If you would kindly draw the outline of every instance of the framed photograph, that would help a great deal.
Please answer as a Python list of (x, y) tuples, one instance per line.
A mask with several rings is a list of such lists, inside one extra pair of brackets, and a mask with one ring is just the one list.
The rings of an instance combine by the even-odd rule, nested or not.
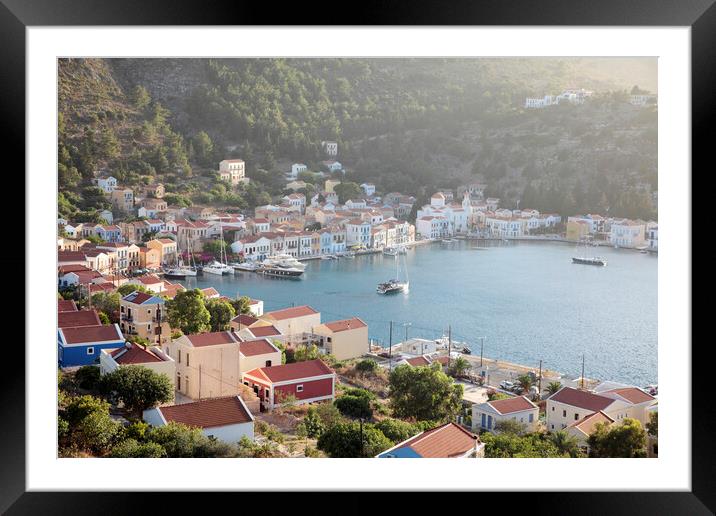
[(87, 503), (89, 495), (61, 493), (97, 491), (112, 500), (129, 491), (479, 491), (521, 491), (525, 501), (556, 510), (608, 503), (611, 513), (712, 513), (716, 505), (705, 356), (691, 341), (691, 168), (708, 143), (715, 111), (708, 78), (713, 78), (716, 18), (713, 2), (544, 4), (514, 1), (489, 6), (459, 1), (449, 10), (436, 3), (388, 9), (378, 15), (357, 14), (356, 25), (335, 25), (324, 9), (316, 18), (252, 6), (249, 14), (233, 6), (107, 4), (89, 7), (80, 1), (22, 3), (4, 0), (0, 7), (6, 154), (24, 156), (27, 228), (25, 349), (16, 346), (3, 397), (2, 509), (14, 514)]

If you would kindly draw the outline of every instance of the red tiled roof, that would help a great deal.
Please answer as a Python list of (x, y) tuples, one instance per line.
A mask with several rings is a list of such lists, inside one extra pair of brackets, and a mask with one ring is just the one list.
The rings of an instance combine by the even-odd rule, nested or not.
[(74, 300), (69, 300), (59, 299), (58, 302), (58, 312), (66, 312), (77, 311), (77, 307)]
[(593, 431), (598, 423), (605, 423), (610, 424), (614, 422), (614, 419), (613, 419), (602, 411), (598, 411), (590, 414), (567, 426), (569, 427), (573, 427), (578, 429), (587, 435), (590, 435)]
[(217, 345), (234, 343), (240, 341), (231, 331), (223, 331), (221, 332), (203, 333), (201, 334), (187, 335), (187, 337), (194, 347), (199, 347)]
[(123, 341), (123, 336), (116, 325), (99, 325), (95, 326), (90, 326), (63, 328), (60, 331), (64, 334), (66, 344), (72, 344), (95, 343), (109, 341)]
[(253, 418), (238, 396), (227, 397), (204, 400), (192, 403), (162, 407), (158, 409), (167, 422), (172, 421), (195, 427), (206, 428), (251, 422)]
[(280, 331), (272, 325), (262, 326), (252, 327), (248, 330), (256, 337), (265, 337), (281, 335)]
[(359, 318), (355, 317), (350, 319), (335, 321), (325, 323), (323, 324), (333, 332), (340, 332), (352, 329), (360, 328), (368, 326)]
[(330, 374), (334, 374), (334, 371), (319, 359), (306, 361), (268, 367), (257, 368), (245, 374), (266, 378), (271, 382), (280, 382), (292, 380), (297, 380)]
[(70, 264), (68, 265), (63, 265), (58, 268), (58, 275), (61, 276), (71, 272), (75, 272), (90, 271), (90, 269), (84, 265), (80, 264)]
[(423, 458), (453, 458), (462, 456), (471, 451), (474, 450), (476, 441), (479, 442), (479, 437), (471, 433), (454, 423), (448, 423), (439, 427), (424, 432), (408, 440), (396, 448), (403, 448), (408, 447), (412, 449)]
[(564, 387), (547, 399), (590, 410), (596, 412), (604, 409), (613, 403), (614, 399), (569, 387)]
[(118, 364), (125, 365), (159, 362), (163, 362), (164, 360), (153, 352), (141, 346), (134, 343), (130, 343), (130, 348), (125, 347), (119, 348), (111, 352), (111, 355)]
[(61, 328), (80, 327), (85, 326), (96, 326), (101, 324), (98, 316), (96, 310), (83, 310), (79, 311), (58, 312), (58, 327)]
[(58, 251), (58, 262), (86, 261), (86, 257), (84, 252), (80, 251)]
[(538, 408), (535, 405), (523, 396), (518, 397), (499, 400), (491, 401), (486, 402), (501, 414), (506, 414)]
[(103, 292), (109, 292), (115, 290), (117, 287), (113, 283), (109, 282), (97, 284), (90, 284), (90, 293)]
[(213, 287), (210, 287), (206, 288), (200, 289), (201, 291), (204, 295), (205, 296), (209, 298), (216, 297), (220, 296), (220, 293)]
[(153, 298), (153, 296), (144, 292), (135, 291), (122, 298), (123, 302), (124, 301), (130, 302), (134, 304), (141, 304), (148, 300)]
[(245, 341), (240, 343), (240, 352), (245, 356), (252, 356), (278, 352), (278, 350), (266, 339), (257, 339), (255, 340)]
[(143, 275), (145, 276), (141, 276), (134, 278), (137, 280), (141, 283), (144, 284), (153, 284), (162, 283), (163, 280), (157, 276), (151, 275)]
[(314, 309), (307, 305), (283, 309), (266, 313), (265, 316), (270, 317), (276, 320), (283, 320), (291, 318), (306, 316), (319, 313)]
[(616, 394), (625, 399), (629, 402), (633, 404), (637, 404), (657, 399), (649, 394), (635, 387), (629, 387), (627, 388), (620, 388), (611, 390), (606, 392), (612, 393)]
[(420, 357), (416, 357), (407, 359), (406, 360), (407, 363), (414, 367), (423, 366), (427, 366), (431, 363), (427, 358), (423, 356), (418, 356)]
[(257, 322), (259, 319), (247, 314), (239, 314), (230, 321), (236, 323), (243, 327), (247, 327)]

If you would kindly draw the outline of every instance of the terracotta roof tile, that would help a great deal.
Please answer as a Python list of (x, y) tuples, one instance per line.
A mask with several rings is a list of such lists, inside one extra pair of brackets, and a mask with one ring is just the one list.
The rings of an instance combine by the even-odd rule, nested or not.
[(410, 448), (423, 458), (451, 458), (460, 457), (475, 449), (475, 441), (479, 442), (479, 437), (465, 430), (455, 423), (449, 423), (424, 432), (408, 440), (396, 448)]
[(314, 309), (307, 305), (283, 309), (266, 313), (264, 316), (272, 318), (275, 320), (283, 320), (291, 318), (306, 316), (319, 313)]
[(160, 362), (166, 361), (150, 350), (146, 349), (142, 346), (138, 345), (134, 343), (130, 343), (131, 348), (124, 347), (116, 349), (110, 353), (117, 364), (126, 365)]
[(63, 328), (59, 330), (63, 335), (67, 344), (83, 344), (96, 343), (110, 341), (125, 341), (116, 324), (114, 325), (103, 325)]
[(334, 371), (319, 359), (306, 361), (268, 367), (258, 368), (245, 373), (254, 376), (262, 376), (273, 382), (279, 382), (291, 380), (297, 380), (330, 374), (334, 374)]
[(239, 348), (242, 355), (247, 356), (253, 356), (277, 352), (278, 350), (266, 339), (256, 339), (258, 340), (253, 340), (241, 342)]
[(185, 424), (194, 427), (207, 428), (251, 422), (253, 418), (238, 396), (209, 399), (187, 404), (160, 407), (159, 410), (166, 420)]
[(278, 336), (282, 334), (275, 326), (271, 325), (265, 326), (258, 326), (249, 328), (249, 331), (256, 337), (263, 337)]
[(340, 332), (352, 329), (367, 327), (366, 323), (365, 323), (360, 319), (356, 317), (350, 319), (335, 321), (325, 323), (323, 324), (333, 332)]
[(501, 414), (506, 414), (533, 409), (537, 409), (537, 406), (523, 396), (516, 397), (500, 400), (490, 401), (486, 402)]
[(80, 327), (85, 326), (96, 326), (101, 324), (100, 320), (95, 310), (83, 310), (79, 311), (58, 312), (58, 327), (61, 328)]
[(569, 387), (564, 387), (548, 399), (569, 405), (590, 410), (596, 412), (604, 409), (613, 403), (613, 399), (607, 397), (576, 389)]
[(203, 333), (199, 334), (189, 335), (186, 336), (192, 344), (193, 346), (198, 347), (227, 344), (240, 342), (240, 339), (235, 336), (231, 331), (223, 331), (221, 332)]
[(77, 307), (75, 301), (73, 300), (68, 300), (60, 299), (62, 300), (58, 300), (58, 312), (62, 312), (77, 311)]
[(649, 401), (655, 400), (656, 398), (645, 392), (635, 387), (631, 387), (627, 388), (623, 388), (615, 389), (605, 392), (613, 393), (623, 398), (629, 402), (633, 404), (637, 404)]

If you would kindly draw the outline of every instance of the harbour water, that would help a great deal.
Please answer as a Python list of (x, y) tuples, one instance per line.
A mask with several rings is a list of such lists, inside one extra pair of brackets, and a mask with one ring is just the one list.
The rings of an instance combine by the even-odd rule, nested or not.
[[(238, 294), (264, 300), (266, 311), (294, 305), (309, 304), (321, 312), (322, 321), (358, 316), (368, 324), (370, 336), (388, 346), (389, 324), (393, 320), (393, 343), (408, 337), (439, 338), (451, 327), (453, 340), (467, 342), (475, 355), (480, 353), (480, 338), (484, 337), (484, 355), (521, 364), (538, 364), (541, 358), (544, 367), (572, 376), (579, 376), (584, 353), (586, 376), (643, 385), (657, 382), (657, 256), (632, 251), (602, 247), (589, 250), (609, 261), (606, 267), (572, 264), (570, 259), (585, 252), (571, 244), (552, 242), (479, 243), (457, 241), (450, 243), (434, 243), (409, 250), (406, 258), (410, 284), (409, 292), (390, 296), (376, 294), (376, 285), (396, 276), (396, 258), (379, 254), (360, 256), (350, 259), (310, 261), (300, 280), (268, 277), (249, 272), (238, 272), (232, 276), (201, 276), (181, 282), (188, 288), (213, 286), (223, 295), (235, 298)], [(476, 246), (488, 246), (488, 250), (472, 249)]]

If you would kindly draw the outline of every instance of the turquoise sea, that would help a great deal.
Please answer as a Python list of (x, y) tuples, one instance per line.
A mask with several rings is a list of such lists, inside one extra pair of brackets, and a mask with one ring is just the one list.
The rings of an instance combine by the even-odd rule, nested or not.
[[(265, 277), (249, 272), (237, 272), (235, 276), (201, 276), (182, 282), (187, 288), (213, 286), (223, 295), (234, 297), (238, 294), (264, 300), (266, 311), (294, 305), (309, 304), (321, 312), (323, 322), (357, 315), (368, 324), (370, 336), (388, 345), (390, 324), (393, 320), (393, 343), (403, 340), (407, 329), (409, 337), (438, 338), (451, 326), (453, 340), (468, 342), (475, 355), (480, 353), (480, 337), (484, 337), (484, 356), (536, 366), (541, 358), (544, 367), (572, 376), (580, 375), (583, 353), (587, 377), (634, 383), (639, 386), (657, 382), (657, 256), (604, 247), (591, 249), (588, 254), (600, 255), (609, 261), (606, 267), (571, 264), (571, 256), (582, 256), (583, 251), (571, 244), (552, 242), (475, 243), (456, 241), (452, 243), (435, 243), (410, 250), (405, 258), (410, 282), (409, 293), (381, 297), (375, 290), (377, 283), (395, 277), (396, 258), (380, 254), (360, 256), (352, 259), (310, 261), (301, 280)], [(474, 245), (489, 246), (488, 250), (473, 250)]]

